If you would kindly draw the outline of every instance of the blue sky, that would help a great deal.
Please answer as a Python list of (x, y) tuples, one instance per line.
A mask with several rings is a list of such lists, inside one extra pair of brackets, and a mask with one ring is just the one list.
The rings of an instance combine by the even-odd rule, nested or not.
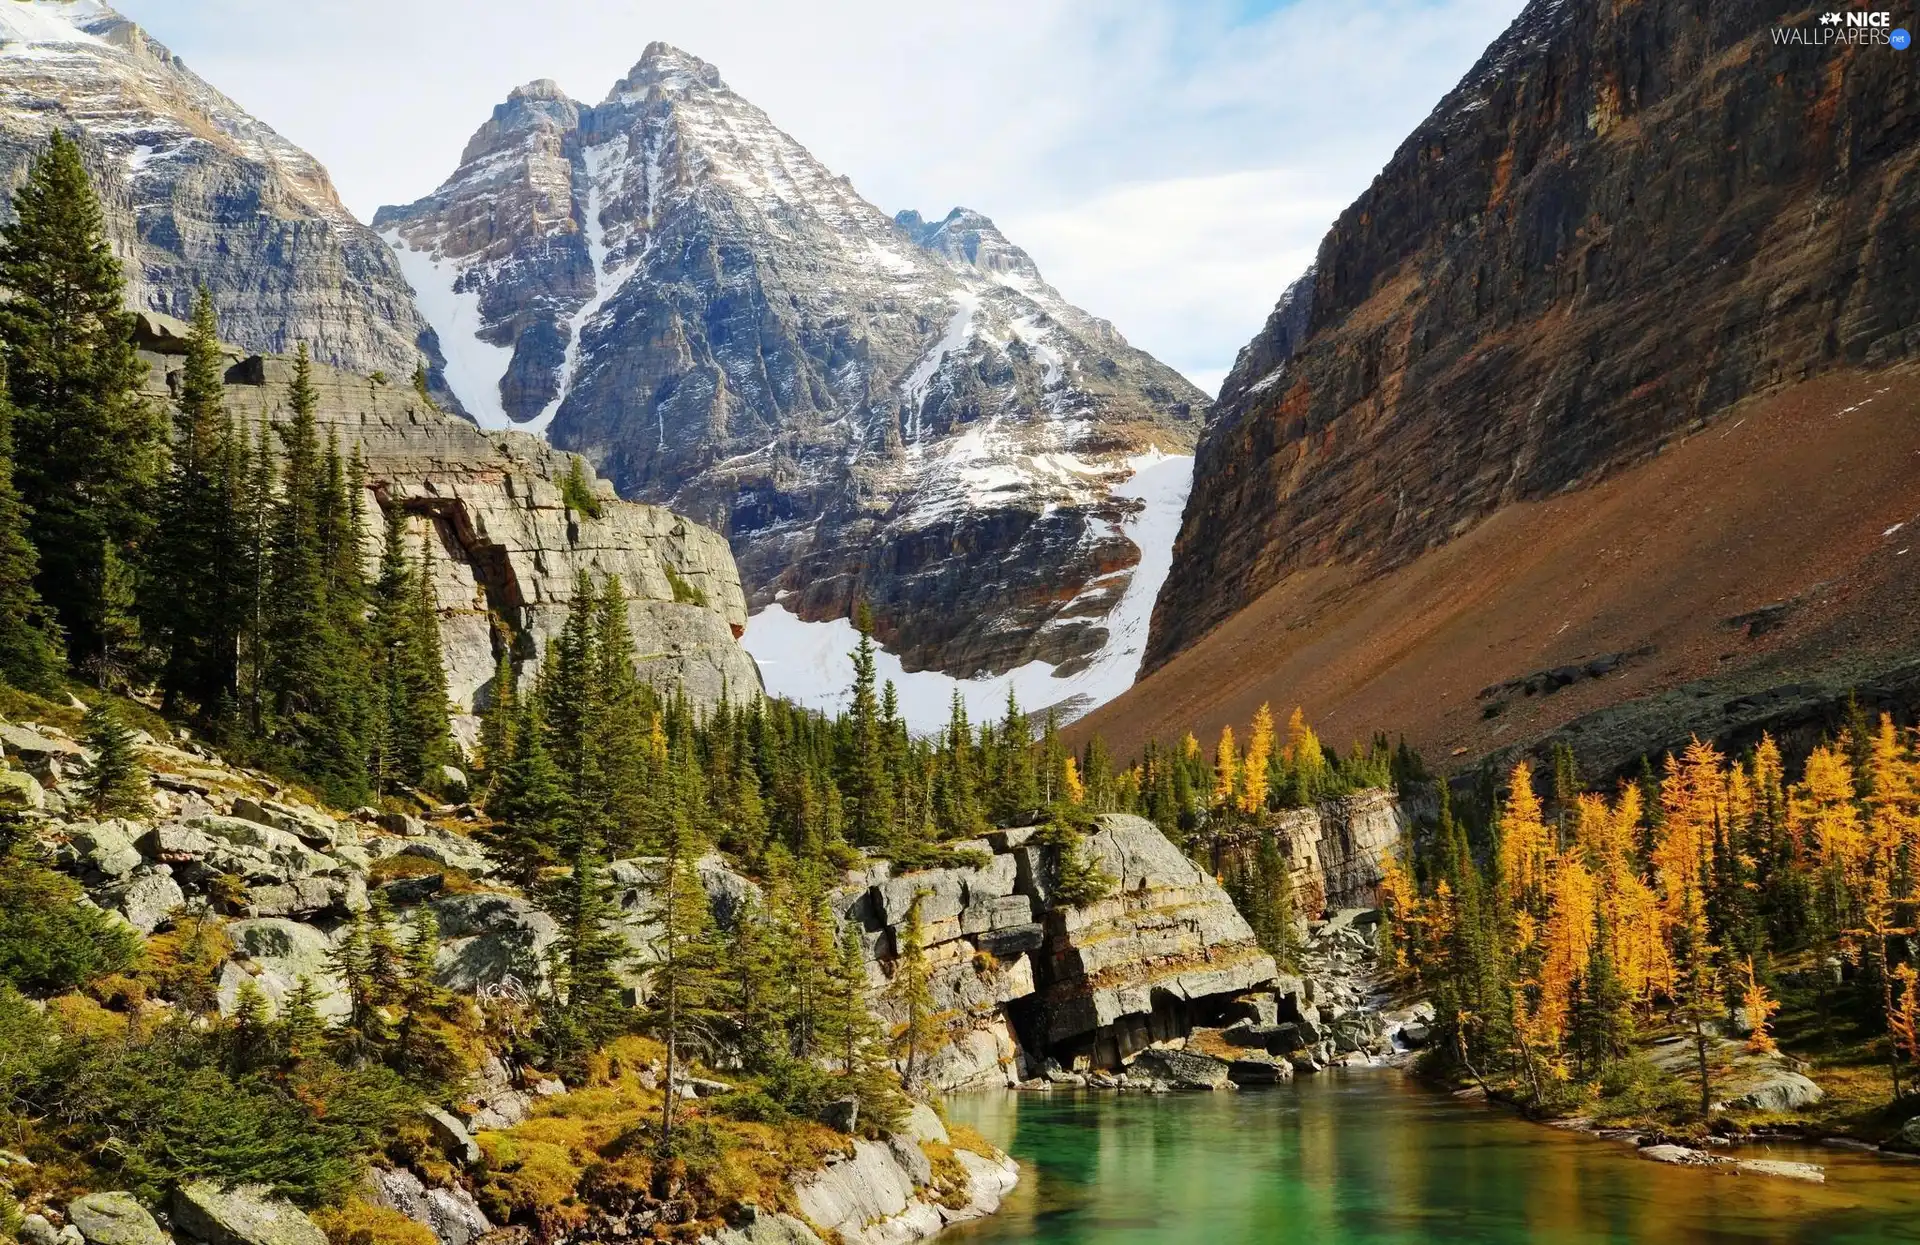
[(888, 212), (911, 206), (933, 216), (961, 203), (991, 215), (1063, 292), (1211, 391), (1286, 284), (1306, 266), (1324, 229), (1522, 6), (1521, 0), (986, 0), (921, 6), (887, 0), (300, 0), (118, 0), (118, 6), (229, 95), (325, 162), (348, 205), (362, 216), (431, 191), (454, 167), (466, 140), (513, 85), (547, 76), (587, 103), (598, 101), (652, 39), (665, 39), (716, 64), (730, 83)]

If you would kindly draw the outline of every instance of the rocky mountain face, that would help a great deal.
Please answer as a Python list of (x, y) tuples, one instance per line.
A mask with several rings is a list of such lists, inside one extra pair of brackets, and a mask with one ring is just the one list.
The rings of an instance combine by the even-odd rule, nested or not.
[(1362, 579), (1407, 564), (1507, 506), (1587, 487), (1679, 439), (1749, 396), (1836, 369), (1874, 369), (1920, 349), (1920, 282), (1912, 258), (1920, 229), (1920, 101), (1908, 58), (1886, 46), (1819, 49), (1772, 40), (1775, 22), (1813, 26), (1819, 16), (1746, 0), (1534, 0), (1333, 226), (1310, 270), (1238, 360), (1203, 436), (1173, 568), (1155, 612), (1146, 668), (1161, 666), (1276, 585), (1320, 568), (1350, 568)]
[(555, 445), (587, 455), (625, 496), (667, 505), (728, 535), (755, 607), (778, 600), (805, 619), (846, 618), (857, 599), (871, 604), (881, 636), (908, 666), (971, 675), (1040, 660), (1063, 665), (1093, 654), (1139, 552), (1119, 529), (1133, 504), (1111, 495), (1145, 452), (1185, 453), (1205, 397), (1099, 320), (1068, 304), (985, 216), (961, 208), (934, 222), (909, 211), (890, 219), (726, 86), (712, 65), (657, 43), (599, 105), (579, 104), (544, 80), (516, 89), (471, 139), (459, 168), (433, 195), (375, 216), (440, 334), (453, 387), (481, 422), (545, 432)]
[[(618, 573), (627, 592), (637, 669), (664, 690), (680, 685), (698, 704), (759, 694), (758, 669), (738, 641), (748, 614), (738, 575), (725, 541), (717, 533), (663, 508), (618, 500), (609, 484), (586, 474), (600, 511), (597, 516), (565, 503), (560, 486), (575, 458), (520, 432), (487, 432), (430, 406), (411, 388), (316, 365), (321, 435), (335, 437), (343, 454), (358, 446), (368, 468), (369, 558), (375, 559), (388, 513), (400, 515), (410, 528), (410, 548), (429, 537), (451, 699), (466, 715), (488, 702), (499, 644), (511, 644), (518, 660), (532, 662), (562, 627), (579, 572), (590, 572), (596, 583)], [(227, 406), (237, 420), (289, 419), (285, 404), (291, 359), (234, 353), (226, 377)], [(150, 314), (140, 321), (155, 400), (169, 399), (180, 375), (179, 336)], [(456, 727), (471, 730), (470, 716)]]
[(109, 237), (125, 266), (132, 306), (185, 317), (199, 283), (212, 290), (226, 336), (252, 351), (287, 352), (304, 340), (317, 358), (361, 373), (380, 371), (404, 380), (422, 358), (437, 366), (438, 345), (390, 251), (343, 206), (321, 165), (215, 89), (140, 28), (96, 0), (11, 0), (0, 8), (0, 180), (15, 186), (56, 128), (77, 139), (102, 195)]

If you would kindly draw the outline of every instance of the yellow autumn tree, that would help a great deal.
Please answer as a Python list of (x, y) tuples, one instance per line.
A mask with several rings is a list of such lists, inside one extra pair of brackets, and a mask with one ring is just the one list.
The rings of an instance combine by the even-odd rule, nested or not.
[(1755, 975), (1753, 960), (1749, 955), (1745, 967), (1745, 979), (1742, 997), (1742, 1007), (1751, 1030), (1747, 1043), (1748, 1050), (1757, 1054), (1774, 1054), (1779, 1049), (1771, 1034), (1770, 1027), (1771, 1018), (1779, 1010), (1779, 1005)]
[(1240, 779), (1239, 806), (1242, 813), (1252, 815), (1261, 812), (1266, 804), (1268, 792), (1268, 771), (1275, 742), (1274, 722), (1268, 705), (1263, 703), (1255, 714)]
[(1819, 746), (1809, 756), (1802, 779), (1788, 794), (1788, 815), (1794, 841), (1806, 854), (1809, 862), (1818, 872), (1822, 920), (1834, 931), (1854, 925), (1854, 906), (1867, 872), (1869, 845), (1855, 801), (1855, 777), (1846, 755), (1835, 747)]
[(1416, 951), (1427, 942), (1420, 928), (1422, 907), (1416, 883), (1403, 864), (1397, 851), (1390, 851), (1385, 854), (1382, 865), (1382, 877), (1377, 887), (1377, 898), (1389, 935), (1381, 947), (1382, 966), (1390, 974), (1405, 968), (1412, 968), (1417, 978), (1420, 965)]
[(1086, 795), (1085, 785), (1079, 774), (1076, 758), (1069, 753), (1064, 759), (1062, 769), (1062, 790), (1069, 803), (1077, 805), (1083, 803)]
[(1287, 738), (1282, 755), (1284, 760), (1291, 769), (1309, 778), (1319, 773), (1325, 766), (1324, 752), (1319, 738), (1305, 720), (1303, 709), (1297, 706), (1288, 719)]
[(1572, 1008), (1574, 983), (1585, 975), (1592, 951), (1599, 895), (1595, 876), (1579, 858), (1569, 855), (1556, 862), (1549, 885), (1549, 914), (1542, 933), (1538, 994), (1533, 1016), (1536, 1035), (1543, 1043), (1558, 1047), (1563, 1037)]
[(1690, 913), (1704, 910), (1705, 870), (1711, 860), (1716, 829), (1723, 824), (1726, 812), (1723, 758), (1712, 745), (1694, 738), (1679, 758), (1669, 754), (1660, 794), (1662, 814), (1659, 836), (1653, 847), (1652, 860), (1668, 921), (1676, 925), (1691, 919)]
[(1231, 724), (1223, 725), (1215, 752), (1215, 779), (1212, 797), (1213, 806), (1219, 810), (1228, 810), (1233, 806), (1238, 780), (1239, 757)]
[(1895, 1004), (1889, 1018), (1890, 1035), (1897, 1056), (1904, 1056), (1907, 1062), (1920, 1069), (1920, 975), (1912, 964), (1903, 964), (1894, 970)]
[(1671, 984), (1671, 964), (1666, 952), (1661, 911), (1656, 895), (1637, 869), (1635, 856), (1643, 815), (1641, 791), (1635, 783), (1623, 783), (1611, 804), (1598, 794), (1588, 793), (1579, 796), (1576, 844), (1593, 875), (1598, 894), (1598, 910), (1605, 918), (1608, 940), (1607, 951), (1619, 979), (1630, 994), (1643, 1001)]
[(1541, 803), (1533, 791), (1531, 766), (1522, 760), (1509, 773), (1509, 793), (1501, 811), (1498, 861), (1501, 877), (1516, 910), (1526, 908), (1541, 895), (1546, 884), (1553, 852), (1553, 837), (1543, 819)]

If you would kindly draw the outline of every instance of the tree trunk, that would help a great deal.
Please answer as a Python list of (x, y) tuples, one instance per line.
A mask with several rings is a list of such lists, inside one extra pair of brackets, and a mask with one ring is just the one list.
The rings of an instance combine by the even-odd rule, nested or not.
[(1711, 1086), (1707, 1036), (1703, 1022), (1697, 1016), (1694, 1021), (1698, 1072), (1700, 1083), (1700, 1098), (1701, 1114), (1704, 1121), (1711, 1115)]

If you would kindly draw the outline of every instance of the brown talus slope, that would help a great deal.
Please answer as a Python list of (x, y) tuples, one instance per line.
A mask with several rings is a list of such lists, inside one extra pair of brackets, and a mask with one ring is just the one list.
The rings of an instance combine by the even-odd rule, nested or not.
[(1224, 721), (1243, 727), (1263, 700), (1282, 712), (1299, 703), (1337, 748), (1380, 727), (1401, 732), (1431, 760), (1453, 764), (1555, 736), (1572, 741), (1588, 776), (1600, 778), (1698, 734), (1738, 746), (1766, 728), (1779, 733), (1825, 725), (1854, 688), (1867, 706), (1912, 714), (1920, 700), (1920, 452), (1920, 365), (1832, 375), (1745, 402), (1711, 425), (1593, 487), (1509, 505), (1456, 540), (1380, 575), (1355, 566), (1326, 566), (1293, 574), (1072, 731), (1076, 738), (1099, 731), (1126, 757), (1148, 738), (1171, 739), (1192, 728), (1208, 740)]
[[(1920, 346), (1920, 104), (1911, 57), (1882, 46), (1836, 52), (1773, 42), (1773, 25), (1817, 26), (1818, 12), (1741, 0), (1535, 0), (1413, 135), (1325, 238), (1314, 270), (1240, 358), (1204, 435), (1172, 573), (1156, 609), (1146, 669), (1161, 668), (1273, 588), (1303, 598), (1409, 566), (1512, 505), (1591, 486), (1753, 395), (1844, 367), (1872, 369), (1909, 356)], [(1507, 538), (1526, 557), (1516, 515), (1476, 539)], [(1403, 620), (1386, 619), (1363, 642), (1388, 645)]]

